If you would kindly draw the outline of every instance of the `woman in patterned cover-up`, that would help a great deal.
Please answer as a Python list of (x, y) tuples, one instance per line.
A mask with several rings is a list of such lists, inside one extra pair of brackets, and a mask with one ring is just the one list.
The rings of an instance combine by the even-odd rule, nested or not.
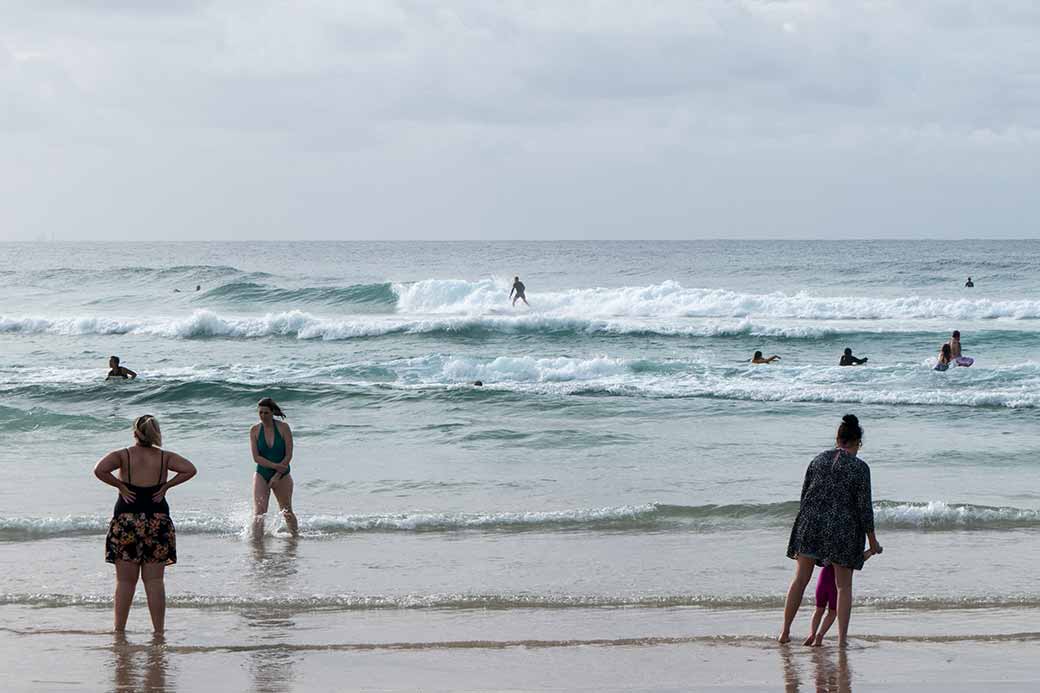
[[(109, 453), (97, 463), (93, 472), (99, 480), (118, 489), (119, 493), (106, 540), (106, 561), (115, 565), (114, 625), (117, 632), (124, 632), (138, 579), (143, 580), (154, 630), (160, 634), (164, 629), (165, 607), (164, 571), (166, 566), (176, 563), (176, 536), (165, 495), (170, 488), (185, 482), (197, 473), (190, 461), (177, 454), (161, 449), (162, 437), (158, 421), (149, 414), (135, 420), (133, 430), (136, 445)], [(176, 473), (172, 479), (166, 478), (169, 470)]]
[(875, 554), (882, 551), (875, 536), (869, 466), (856, 456), (862, 444), (863, 431), (855, 415), (846, 415), (838, 429), (835, 448), (817, 455), (807, 469), (802, 491), (800, 509), (792, 530), (787, 551), (788, 557), (797, 560), (796, 571), (787, 595), (782, 632), (778, 639), (781, 644), (790, 641), (790, 629), (815, 566), (834, 565), (838, 592), (839, 645), (845, 646), (851, 611), (853, 571), (863, 568), (865, 541), (869, 541), (870, 548)]

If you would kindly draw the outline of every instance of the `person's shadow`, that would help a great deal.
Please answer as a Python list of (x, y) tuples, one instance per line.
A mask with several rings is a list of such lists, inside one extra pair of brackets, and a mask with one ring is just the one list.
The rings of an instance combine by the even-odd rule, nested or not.
[(169, 686), (168, 676), (169, 666), (166, 642), (163, 634), (154, 634), (149, 645), (132, 645), (124, 633), (114, 633), (112, 646), (113, 660), (114, 691), (128, 693), (142, 691), (162, 692), (168, 690)]
[[(815, 688), (806, 687), (804, 690), (814, 690), (818, 693), (852, 693), (852, 674), (848, 659), (847, 649), (831, 646), (822, 648), (813, 648), (810, 653), (806, 647), (799, 651), (812, 660), (815, 674)], [(792, 646), (782, 646), (780, 649), (783, 662), (784, 682), (785, 693), (796, 693), (803, 690), (801, 686), (801, 673), (798, 660)]]

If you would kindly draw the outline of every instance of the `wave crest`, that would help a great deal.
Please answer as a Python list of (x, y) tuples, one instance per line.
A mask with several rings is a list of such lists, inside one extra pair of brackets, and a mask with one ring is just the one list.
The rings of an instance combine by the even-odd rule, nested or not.
[[(684, 506), (651, 503), (553, 511), (477, 512), (415, 512), (335, 515), (321, 514), (301, 517), (300, 527), (306, 535), (332, 535), (365, 532), (446, 532), (472, 530), (507, 531), (630, 530), (712, 531), (759, 526), (785, 526), (794, 520), (799, 505), (796, 500), (780, 503)], [(949, 530), (970, 529), (995, 530), (1040, 527), (1040, 510), (949, 503), (941, 501), (921, 502), (879, 501), (875, 503), (875, 522), (880, 526), (896, 529)], [(109, 518), (92, 515), (69, 515), (56, 517), (20, 517), (0, 516), (0, 540), (14, 541), (100, 533), (108, 528)], [(180, 533), (237, 535), (248, 529), (249, 519), (243, 515), (213, 515), (197, 512), (184, 512), (176, 514), (175, 521)]]

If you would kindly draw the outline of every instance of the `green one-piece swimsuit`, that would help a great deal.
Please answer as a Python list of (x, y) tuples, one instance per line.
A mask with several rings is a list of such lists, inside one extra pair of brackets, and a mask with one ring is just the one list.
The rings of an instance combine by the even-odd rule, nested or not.
[[(257, 448), (260, 455), (272, 463), (281, 463), (284, 459), (286, 455), (286, 447), (285, 442), (276, 424), (274, 426), (274, 441), (273, 445), (269, 447), (266, 441), (266, 437), (263, 425), (261, 422), (258, 433)], [(268, 468), (257, 464), (256, 473), (269, 482), (278, 472), (274, 469)], [(289, 474), (288, 468), (285, 474)]]

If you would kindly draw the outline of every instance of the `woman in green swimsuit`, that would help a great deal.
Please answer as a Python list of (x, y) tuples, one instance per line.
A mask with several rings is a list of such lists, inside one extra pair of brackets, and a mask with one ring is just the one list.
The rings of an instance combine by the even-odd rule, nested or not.
[(298, 521), (292, 509), (293, 480), (290, 474), (290, 465), (293, 455), (293, 437), (289, 425), (283, 421), (276, 421), (275, 417), (286, 418), (281, 409), (270, 397), (258, 401), (258, 412), (260, 423), (253, 425), (250, 431), (250, 440), (253, 459), (257, 466), (253, 484), (254, 498), (254, 535), (262, 535), (265, 515), (268, 509), (270, 494), (273, 491), (289, 531), (295, 536), (298, 531)]

